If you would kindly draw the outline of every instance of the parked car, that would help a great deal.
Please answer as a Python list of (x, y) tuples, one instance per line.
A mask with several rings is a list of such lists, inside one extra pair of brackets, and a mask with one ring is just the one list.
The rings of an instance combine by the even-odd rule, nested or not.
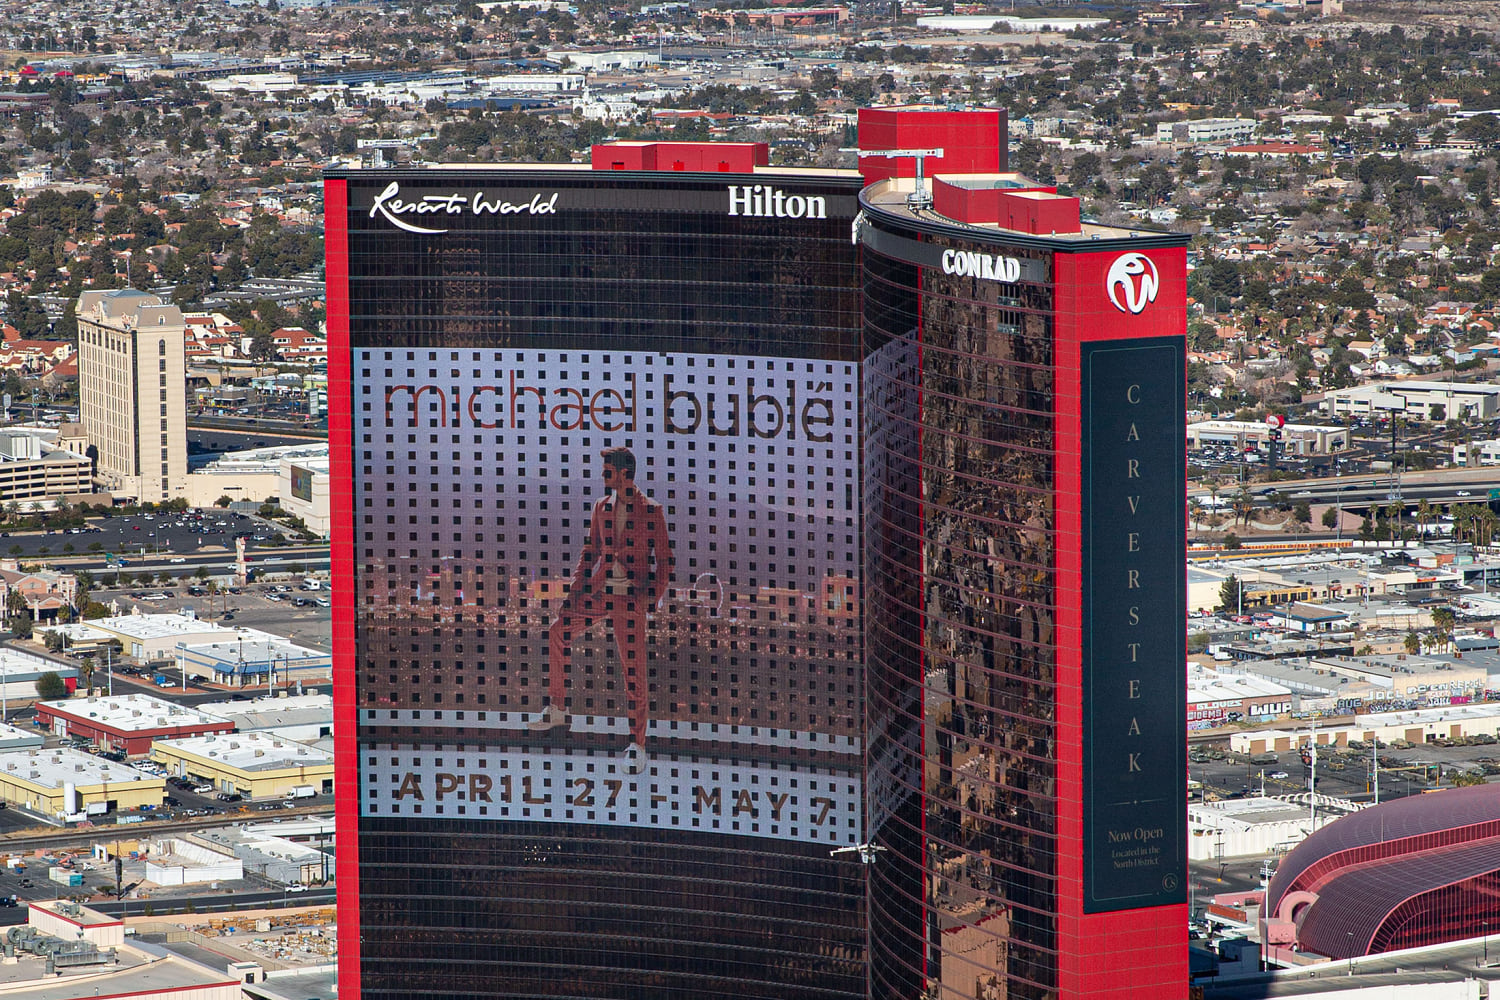
[(227, 792), (221, 792), (215, 797), (220, 801), (227, 803), (239, 802), (243, 801), (243, 796), (237, 793)]

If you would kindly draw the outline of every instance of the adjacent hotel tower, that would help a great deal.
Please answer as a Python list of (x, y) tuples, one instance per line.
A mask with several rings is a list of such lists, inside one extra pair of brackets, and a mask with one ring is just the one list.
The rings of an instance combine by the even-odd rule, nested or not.
[[(862, 164), (860, 173), (770, 168), (759, 144), (625, 143), (594, 147), (592, 164), (335, 172), (327, 178), (341, 989), (371, 997), (768, 998), (1157, 997), (1186, 983), (1182, 523), (1183, 240), (1079, 224), (1077, 202), (1005, 172), (1003, 114), (892, 109), (861, 115)], [(917, 189), (908, 150), (942, 148)]]
[(138, 501), (159, 502), (185, 497), (187, 480), (185, 325), (179, 308), (151, 293), (123, 289), (83, 292), (78, 299), (80, 417), (96, 461), (96, 480), (109, 491)]
[[(1185, 239), (1082, 223), (1077, 200), (1002, 169), (929, 162), (919, 190), (911, 157), (868, 157), (857, 237), (862, 247), (866, 555), (867, 839), (882, 848), (869, 881), (871, 996), (878, 998), (1156, 998), (1182, 994), (1186, 978), (1184, 466)], [(952, 114), (881, 110), (860, 116), (863, 149), (952, 149)], [(972, 129), (987, 116), (957, 115)]]

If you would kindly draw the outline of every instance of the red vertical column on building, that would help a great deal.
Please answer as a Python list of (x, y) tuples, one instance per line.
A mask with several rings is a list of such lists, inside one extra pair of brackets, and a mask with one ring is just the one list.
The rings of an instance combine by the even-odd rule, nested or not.
[(347, 180), (331, 179), (324, 184), (325, 232), (330, 480), (333, 673), (337, 854), (336, 859), (340, 993), (351, 998), (360, 996), (360, 944), (358, 823), (360, 786), (358, 765), (356, 668), (354, 622), (355, 607), (354, 546), (352, 359), (350, 350)]
[[(1075, 1000), (1152, 1000), (1181, 995), (1188, 981), (1186, 927), (1190, 915), (1186, 903), (1085, 913), (1084, 657), (1083, 500), (1082, 438), (1083, 424), (1082, 345), (1088, 342), (1185, 335), (1185, 251), (1178, 247), (1141, 252), (1059, 253), (1054, 257), (1056, 437), (1058, 648), (1058, 995)], [(1122, 269), (1115, 262), (1132, 255), (1146, 259), (1152, 267), (1131, 268), (1131, 280), (1110, 291), (1109, 284)], [(1157, 721), (1185, 727), (1185, 719)]]

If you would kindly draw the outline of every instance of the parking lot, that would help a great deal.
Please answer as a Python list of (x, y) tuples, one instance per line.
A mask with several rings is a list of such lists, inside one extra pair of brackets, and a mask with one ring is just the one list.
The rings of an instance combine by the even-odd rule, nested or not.
[(168, 561), (197, 553), (224, 552), (233, 553), (235, 536), (247, 536), (249, 549), (275, 543), (275, 536), (287, 530), (257, 517), (214, 508), (173, 513), (123, 515), (89, 518), (83, 527), (49, 529), (37, 531), (0, 531), (0, 552), (11, 557), (114, 555), (130, 560)]
[(90, 599), (107, 604), (114, 602), (122, 614), (130, 614), (137, 609), (142, 613), (179, 613), (188, 608), (201, 619), (232, 627), (254, 628), (285, 637), (299, 644), (326, 651), (331, 650), (331, 612), (328, 589), (313, 591), (302, 590), (296, 574), (282, 573), (288, 579), (256, 583), (210, 594), (206, 587), (195, 583), (161, 587), (153, 586), (144, 588), (137, 584), (122, 588), (109, 585), (107, 578), (97, 585)]
[[(1275, 754), (1273, 759), (1258, 763), (1247, 756), (1202, 747), (1193, 749), (1189, 761), (1189, 778), (1203, 783), (1204, 797), (1233, 798), (1264, 793), (1270, 796), (1308, 791), (1312, 770), (1295, 750)], [(1443, 784), (1450, 784), (1452, 775), (1466, 770), (1500, 776), (1500, 746), (1489, 744), (1443, 746), (1430, 744), (1404, 747), (1391, 746), (1376, 750), (1382, 801), (1437, 787), (1439, 773)], [(1370, 798), (1372, 766), (1370, 749), (1319, 747), (1317, 769), (1317, 789), (1320, 793), (1359, 800)]]

